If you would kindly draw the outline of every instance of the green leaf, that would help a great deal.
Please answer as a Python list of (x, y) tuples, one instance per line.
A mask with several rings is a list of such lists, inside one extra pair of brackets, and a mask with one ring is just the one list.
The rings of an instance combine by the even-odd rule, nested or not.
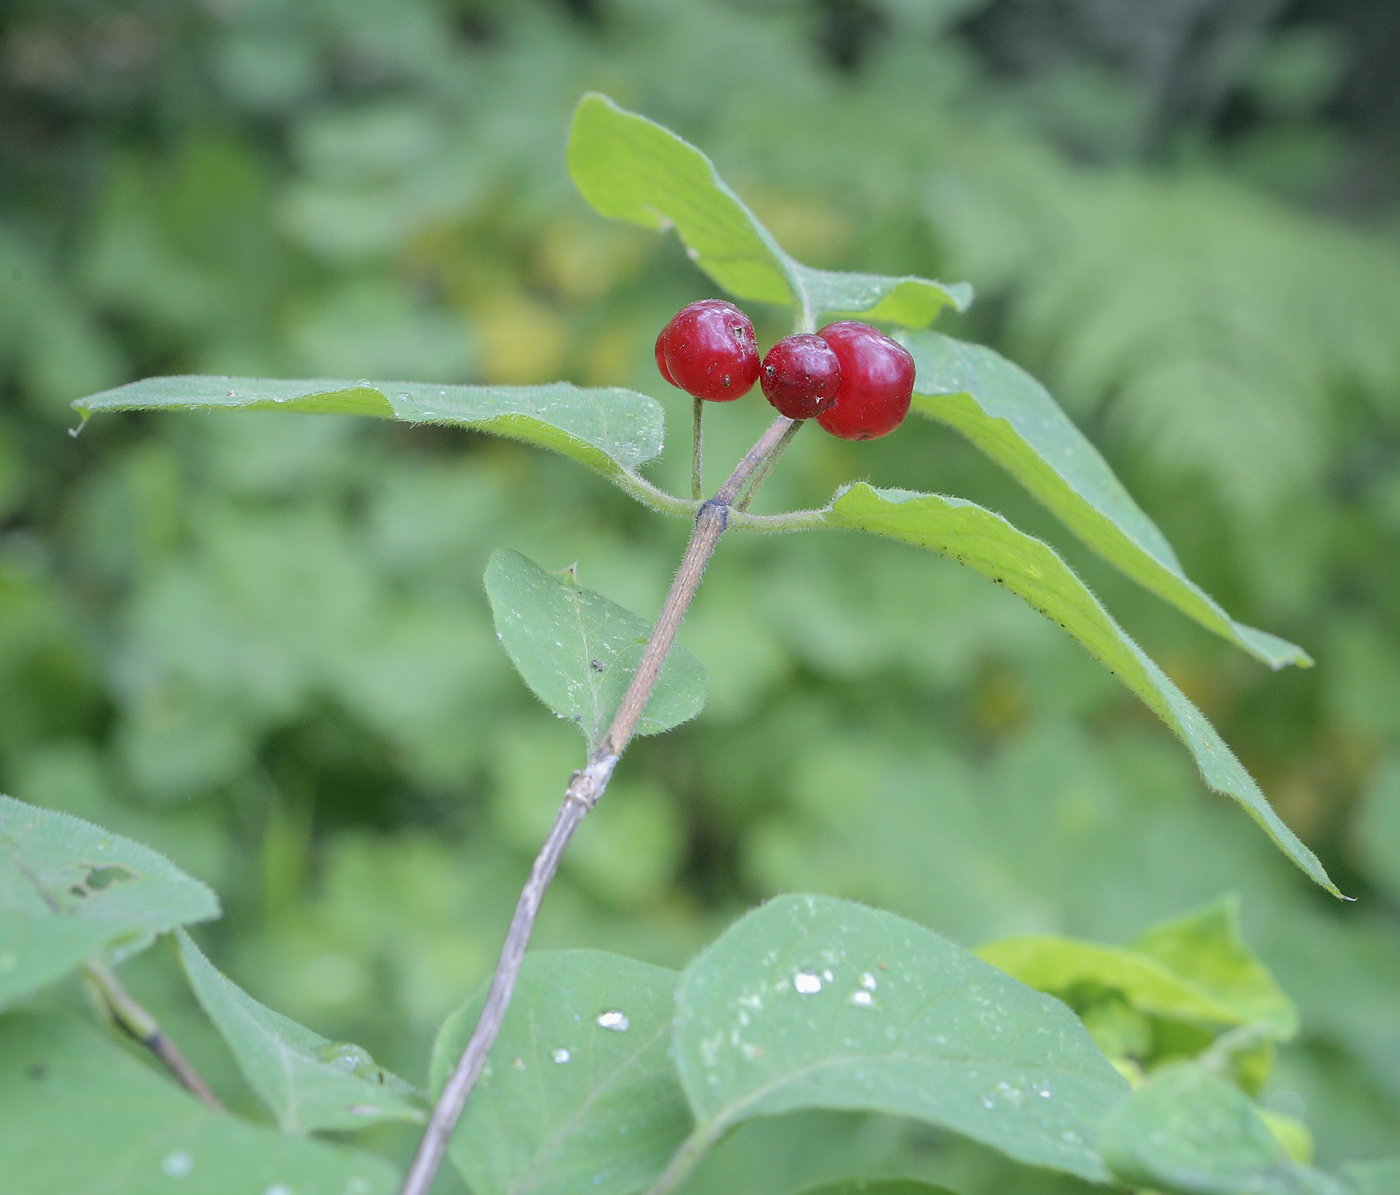
[(910, 1179), (878, 1179), (874, 1180), (849, 1180), (810, 1189), (801, 1195), (952, 1195), (945, 1188)]
[(1170, 544), (1124, 488), (1092, 443), (1086, 439), (1038, 380), (991, 349), (928, 331), (899, 335), (917, 362), (913, 411), (952, 426), (1004, 468), (1100, 556), (1198, 622), (1276, 669), (1287, 664), (1312, 665), (1312, 659), (1300, 648), (1277, 637), (1232, 620), (1212, 598), (1187, 578)]
[(263, 1006), (213, 967), (185, 931), (177, 932), (182, 965), (203, 1008), (223, 1036), (248, 1083), (270, 1109), (284, 1132), (299, 1134), (320, 1130), (355, 1130), (386, 1120), (422, 1121), (425, 1116), (410, 1085), (376, 1065), (364, 1050), (348, 1043), (336, 1043)]
[(1269, 971), (1245, 945), (1239, 930), (1239, 901), (1230, 895), (1187, 915), (1148, 929), (1129, 949), (1051, 935), (1011, 938), (985, 944), (977, 955), (1035, 989), (1062, 996), (1083, 982), (1121, 992), (1133, 1008), (1154, 1016), (1226, 1026), (1263, 1022), (1279, 1041), (1291, 1039), (1299, 1028), (1297, 1009)]
[(1198, 985), (1235, 1010), (1241, 1022), (1265, 1023), (1280, 1041), (1290, 1040), (1300, 1029), (1297, 1008), (1266, 967), (1245, 944), (1239, 926), (1239, 898), (1232, 893), (1182, 917), (1151, 927), (1133, 943), (1136, 950), (1162, 963)]
[(83, 1021), (65, 1016), (14, 1013), (0, 1018), (0, 1158), (4, 1159), (4, 1189), (17, 1195), (159, 1195), (164, 1192), (215, 1195), (386, 1195), (396, 1189), (396, 1175), (384, 1160), (372, 1155), (281, 1134), (208, 1109)]
[(1060, 1002), (1033, 991), (916, 923), (848, 901), (812, 896), (779, 897), (741, 919), (686, 967), (677, 991), (676, 1062), (698, 1124), (691, 1148), (696, 1153), (742, 1120), (805, 1108), (868, 1110), (909, 1117), (955, 1131), (1026, 1162), (1100, 1181), (1108, 1177), (1095, 1147), (1095, 1125), (1128, 1091), (1127, 1084), (1094, 1046), (1077, 1018)]
[(93, 955), (106, 951), (113, 962), (145, 948), (158, 934), (187, 923), (218, 917), (218, 899), (205, 885), (183, 873), (157, 852), (74, 817), (0, 796), (0, 1007), (55, 981)]
[(410, 382), (377, 382), (311, 379), (285, 380), (205, 376), (154, 377), (96, 394), (73, 404), (86, 418), (100, 411), (270, 409), (304, 413), (365, 415), (417, 423), (445, 424), (486, 431), (562, 453), (613, 479), (660, 455), (663, 441), (663, 415), (660, 403), (640, 393), (618, 388), (587, 389), (564, 383), (536, 386), (468, 386)]
[(1148, 705), (1188, 747), (1208, 787), (1234, 798), (1298, 866), (1333, 895), (1342, 896), (1316, 857), (1278, 817), (1257, 785), (1203, 715), (1112, 618), (1061, 558), (1046, 544), (1017, 530), (1000, 516), (964, 499), (899, 490), (881, 490), (860, 482), (841, 492), (823, 516), (823, 524), (877, 533), (949, 556), (1006, 586), (1073, 636)]
[(1114, 1175), (1125, 1183), (1183, 1195), (1348, 1195), (1346, 1186), (1336, 1179), (1291, 1160), (1241, 1089), (1196, 1063), (1177, 1063), (1164, 1067), (1107, 1116), (1100, 1133), (1103, 1155)]
[(967, 283), (948, 285), (912, 276), (895, 277), (809, 269), (790, 257), (719, 175), (706, 155), (658, 123), (623, 109), (606, 96), (592, 92), (582, 98), (574, 116), (567, 153), (570, 174), (585, 199), (602, 215), (663, 232), (674, 226), (692, 259), (714, 282), (738, 298), (799, 307), (811, 321), (825, 314), (856, 314), (915, 327), (928, 325), (946, 305), (963, 311), (971, 303), (972, 289)]
[[(629, 1195), (653, 1181), (692, 1125), (669, 1055), (676, 973), (596, 950), (571, 950), (527, 954), (512, 1002), (488, 1062), (452, 1138), (448, 1154), (475, 1195), (590, 1192), (596, 1195)], [(472, 1033), (484, 998), (484, 991), (451, 1015), (438, 1034), (431, 1063), (432, 1089), (439, 1093)]]
[[(519, 553), (502, 549), (491, 556), (485, 575), (485, 584), (499, 638), (522, 677), (543, 703), (578, 725), (592, 751), (599, 746), (634, 674), (652, 629), (644, 619), (594, 592), (577, 586), (571, 575), (550, 574)], [(636, 734), (659, 734), (697, 715), (703, 706), (707, 681), (705, 666), (683, 647), (671, 649), (637, 727)]]

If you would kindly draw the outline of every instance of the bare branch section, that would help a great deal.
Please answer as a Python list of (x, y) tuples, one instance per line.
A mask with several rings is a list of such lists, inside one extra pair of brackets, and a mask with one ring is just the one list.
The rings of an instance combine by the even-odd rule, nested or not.
[(573, 833), (604, 792), (615, 767), (632, 736), (710, 558), (727, 525), (730, 509), (738, 492), (789, 439), (795, 421), (780, 416), (739, 463), (712, 500), (702, 503), (696, 515), (694, 530), (641, 661), (605, 737), (584, 768), (573, 775), (554, 822), (520, 894), (477, 1026), (438, 1099), (399, 1195), (427, 1195), (456, 1124), (501, 1028), (541, 903)]
[(151, 1052), (180, 1084), (211, 1108), (222, 1112), (223, 1105), (162, 1029), (151, 1013), (131, 996), (107, 967), (97, 961), (90, 961), (83, 966), (83, 973), (93, 988), (102, 1006), (121, 1029)]

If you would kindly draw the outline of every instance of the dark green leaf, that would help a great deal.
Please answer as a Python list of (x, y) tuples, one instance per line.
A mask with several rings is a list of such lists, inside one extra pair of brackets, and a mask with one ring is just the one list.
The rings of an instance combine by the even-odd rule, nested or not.
[(416, 423), (446, 424), (486, 431), (561, 452), (613, 479), (660, 455), (663, 437), (663, 411), (657, 401), (636, 392), (616, 388), (588, 389), (561, 382), (543, 386), (469, 386), (408, 382), (377, 382), (311, 379), (287, 380), (205, 376), (153, 377), (85, 398), (73, 405), (87, 418), (97, 412), (147, 409), (170, 410), (267, 409), (306, 413), (367, 415)]
[(1189, 748), (1208, 786), (1237, 800), (1275, 842), (1307, 874), (1334, 895), (1341, 896), (1317, 858), (1278, 817), (1259, 788), (1200, 711), (1122, 629), (1058, 555), (1044, 543), (1017, 530), (1001, 516), (962, 499), (900, 490), (880, 490), (861, 482), (840, 493), (824, 516), (824, 524), (881, 534), (952, 557), (1009, 588), (1072, 635), (1149, 706)]
[(1163, 1068), (1106, 1117), (1101, 1134), (1103, 1155), (1113, 1173), (1125, 1183), (1180, 1195), (1348, 1195), (1344, 1183), (1291, 1160), (1240, 1088), (1195, 1063), (1176, 1063)]
[[(594, 1192), (598, 1195), (628, 1195), (654, 1180), (692, 1125), (669, 1055), (676, 973), (599, 951), (533, 952), (526, 957), (511, 1005), (488, 1062), (454, 1134), (448, 1153), (475, 1195)], [(474, 1029), (483, 998), (480, 994), (448, 1018), (435, 1043), (431, 1070), (433, 1091), (440, 1091)]]
[(924, 1120), (992, 1146), (1016, 1159), (1102, 1181), (1107, 1176), (1095, 1144), (1096, 1124), (1129, 1091), (1125, 1082), (1095, 1047), (1074, 1014), (1058, 1001), (1033, 991), (932, 932), (895, 915), (829, 897), (778, 897), (738, 922), (686, 967), (677, 992), (676, 1063), (697, 1120), (696, 1150), (748, 1118), (807, 1108), (879, 1111)]
[(378, 1066), (359, 1046), (333, 1042), (260, 1004), (212, 966), (183, 929), (177, 935), (182, 964), (199, 1001), (227, 1043), (247, 1081), (273, 1113), (284, 1132), (301, 1134), (319, 1130), (354, 1130), (385, 1120), (421, 1121), (425, 1116), (411, 1086)]
[[(484, 577), (498, 635), (525, 682), (548, 707), (579, 725), (591, 751), (599, 745), (636, 670), (652, 628), (644, 619), (590, 590), (579, 588), (570, 576), (551, 575), (517, 552), (503, 550), (492, 554)], [(659, 734), (697, 715), (703, 706), (708, 678), (703, 663), (678, 645), (670, 650), (636, 730), (640, 734)]]
[(602, 215), (661, 231), (674, 227), (695, 263), (720, 286), (738, 298), (800, 307), (810, 323), (823, 314), (856, 314), (915, 327), (925, 327), (946, 305), (965, 310), (973, 295), (967, 283), (948, 285), (912, 276), (898, 277), (844, 273), (807, 268), (791, 258), (721, 178), (705, 154), (656, 122), (621, 108), (604, 95), (594, 93), (584, 96), (575, 114), (568, 147), (569, 171), (584, 198)]
[(1187, 578), (1170, 544), (1127, 492), (1102, 457), (1036, 379), (989, 348), (930, 332), (913, 332), (898, 337), (914, 355), (917, 369), (913, 410), (954, 427), (1009, 472), (1090, 547), (1136, 581), (1273, 668), (1288, 664), (1311, 665), (1311, 658), (1298, 647), (1272, 635), (1232, 620), (1210, 596)]
[(145, 948), (158, 934), (187, 923), (218, 917), (218, 899), (204, 884), (187, 876), (157, 852), (74, 817), (0, 796), (0, 1007), (57, 979), (93, 955), (107, 951), (113, 962)]
[(141, 1063), (91, 1026), (74, 1018), (13, 1013), (0, 1019), (0, 1158), (4, 1158), (1, 1184), (9, 1195), (159, 1195), (165, 1191), (197, 1195), (387, 1195), (396, 1188), (396, 1176), (384, 1160), (368, 1154), (284, 1135), (210, 1110)]

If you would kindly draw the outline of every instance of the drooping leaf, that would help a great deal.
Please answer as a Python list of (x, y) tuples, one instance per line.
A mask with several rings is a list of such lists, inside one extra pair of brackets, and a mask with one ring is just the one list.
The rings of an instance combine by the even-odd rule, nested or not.
[(490, 432), (560, 452), (612, 478), (660, 455), (664, 435), (661, 404), (640, 393), (618, 388), (587, 389), (563, 382), (537, 386), (470, 386), (409, 382), (377, 382), (313, 379), (287, 380), (205, 376), (153, 377), (93, 395), (73, 404), (86, 418), (100, 411), (169, 410), (273, 409), (301, 413), (366, 415), (415, 423), (447, 424)]
[(1164, 1067), (1107, 1116), (1101, 1131), (1102, 1154), (1113, 1174), (1125, 1183), (1180, 1195), (1350, 1195), (1343, 1183), (1319, 1171), (1293, 1162), (1240, 1088), (1196, 1063), (1182, 1062)]
[(184, 924), (218, 917), (218, 899), (206, 886), (182, 872), (157, 852), (74, 817), (0, 796), (0, 1007), (57, 979), (93, 955), (106, 952), (113, 962), (145, 948), (159, 934)]
[(1187, 578), (1170, 544), (1130, 495), (1095, 448), (1035, 378), (989, 348), (928, 331), (899, 334), (916, 361), (914, 411), (952, 426), (1010, 473), (1090, 547), (1123, 572), (1206, 627), (1233, 642), (1274, 669), (1288, 664), (1311, 665), (1312, 659), (1298, 647), (1268, 633), (1234, 621), (1210, 596)]
[[(597, 950), (573, 950), (527, 954), (503, 1027), (450, 1144), (449, 1155), (475, 1195), (564, 1195), (582, 1190), (607, 1195), (629, 1195), (653, 1181), (691, 1128), (691, 1117), (668, 1055), (674, 1010), (675, 973)], [(447, 1018), (435, 1043), (431, 1068), (432, 1089), (440, 1092), (471, 1035), (484, 997), (481, 993)]]
[(10, 1013), (0, 1019), (0, 1186), (16, 1195), (156, 1195), (179, 1192), (195, 1195), (388, 1195), (397, 1187), (393, 1168), (374, 1155), (289, 1136), (211, 1110), (137, 1060), (85, 1022), (65, 1016)]
[[(591, 751), (599, 745), (636, 670), (652, 628), (644, 619), (590, 590), (578, 587), (569, 576), (550, 574), (519, 553), (502, 549), (492, 555), (484, 577), (498, 635), (518, 670), (536, 696), (557, 713), (579, 725)], [(705, 666), (683, 647), (672, 647), (636, 729), (639, 734), (659, 734), (695, 716), (703, 706), (707, 681)]]
[(1234, 798), (1297, 865), (1330, 893), (1341, 895), (1316, 857), (1276, 814), (1259, 788), (1204, 716), (1116, 622), (1065, 563), (1048, 545), (1017, 530), (1001, 516), (963, 499), (901, 490), (881, 490), (859, 482), (840, 493), (823, 516), (823, 524), (878, 533), (949, 556), (1006, 586), (1073, 636), (1148, 705), (1188, 747), (1209, 787)]
[(1187, 915), (1151, 927), (1132, 944), (1137, 951), (1157, 960), (1199, 985), (1235, 1011), (1241, 1022), (1264, 1022), (1281, 1042), (1297, 1034), (1300, 1024), (1297, 1008), (1262, 961), (1246, 946), (1239, 926), (1239, 898), (1231, 893)]
[(720, 286), (738, 298), (800, 307), (813, 321), (824, 314), (856, 314), (914, 327), (927, 326), (946, 305), (963, 311), (971, 302), (972, 288), (966, 283), (949, 285), (912, 276), (890, 277), (819, 270), (801, 265), (788, 255), (716, 171), (706, 155), (658, 123), (621, 108), (604, 95), (593, 93), (584, 96), (575, 113), (566, 155), (571, 176), (585, 198), (600, 214), (661, 231), (674, 227), (695, 263)]
[(263, 1006), (218, 971), (207, 959), (183, 929), (177, 935), (182, 965), (202, 1006), (222, 1035), (249, 1084), (273, 1113), (284, 1132), (302, 1134), (320, 1130), (355, 1130), (386, 1120), (423, 1121), (424, 1112), (410, 1085), (378, 1066), (361, 1047), (332, 1041)]
[(1064, 1004), (1031, 990), (916, 923), (848, 901), (812, 896), (779, 897), (741, 919), (687, 966), (677, 990), (676, 1062), (697, 1122), (696, 1141), (711, 1144), (730, 1127), (749, 1118), (808, 1108), (878, 1111), (923, 1120), (991, 1146), (1016, 1159), (1101, 1181), (1107, 1177), (1095, 1143), (1096, 1125), (1129, 1089)]
[(1259, 1022), (1267, 1025), (1275, 1038), (1286, 1041), (1298, 1032), (1297, 1008), (1261, 961), (1247, 948), (1240, 933), (1238, 899), (1230, 895), (1191, 913), (1150, 928), (1129, 948), (1051, 935), (1008, 938), (979, 947), (977, 955), (1035, 989), (1062, 996), (1084, 983), (1121, 992), (1131, 1007), (1153, 1016), (1225, 1026)]

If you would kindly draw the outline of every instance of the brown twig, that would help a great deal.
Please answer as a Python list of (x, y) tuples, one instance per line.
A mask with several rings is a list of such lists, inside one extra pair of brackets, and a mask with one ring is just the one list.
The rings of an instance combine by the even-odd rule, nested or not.
[(782, 416), (773, 423), (733, 471), (714, 497), (700, 506), (689, 543), (637, 669), (604, 738), (583, 769), (573, 775), (551, 829), (519, 897), (478, 1023), (436, 1103), (399, 1195), (427, 1195), (457, 1121), (501, 1028), (542, 900), (574, 831), (604, 792), (615, 767), (632, 736), (716, 544), (726, 528), (728, 514), (737, 493), (796, 426), (792, 420)]
[(223, 1112), (223, 1105), (162, 1029), (151, 1013), (130, 995), (107, 966), (95, 961), (88, 961), (82, 969), (104, 1009), (121, 1029), (151, 1052), (180, 1084), (212, 1109)]

